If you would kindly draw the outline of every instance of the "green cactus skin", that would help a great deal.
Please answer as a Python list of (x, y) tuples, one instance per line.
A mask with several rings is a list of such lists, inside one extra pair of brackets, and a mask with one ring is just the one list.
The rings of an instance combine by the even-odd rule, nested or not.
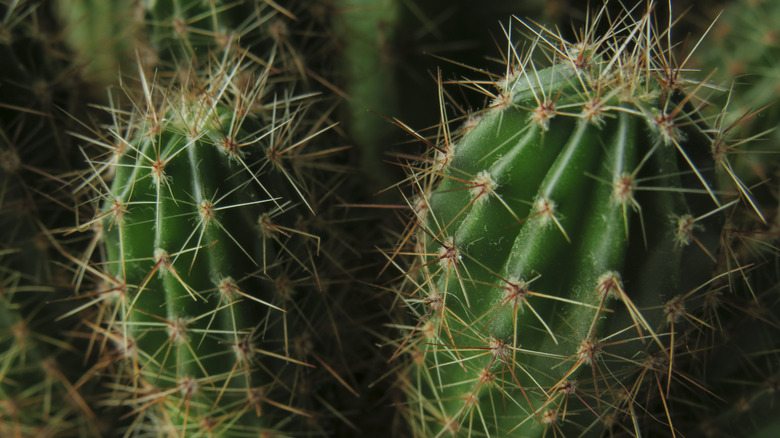
[(212, 50), (225, 48), (231, 37), (230, 33), (238, 27), (236, 22), (231, 23), (232, 19), (241, 19), (249, 17), (246, 10), (237, 10), (223, 1), (207, 2), (196, 0), (149, 0), (143, 4), (148, 19), (149, 33), (152, 47), (158, 50), (158, 56), (162, 61), (187, 62), (192, 58), (192, 62), (197, 65), (196, 58), (206, 58), (212, 54)]
[[(142, 4), (145, 18), (144, 22), (151, 52), (148, 56), (156, 58), (166, 69), (173, 71), (183, 68), (200, 68), (211, 62), (213, 57), (219, 59), (224, 51), (228, 50), (231, 56), (248, 50), (257, 56), (256, 61), (266, 62), (269, 50), (279, 48), (277, 44), (285, 29), (284, 20), (279, 19), (280, 14), (289, 16), (289, 12), (276, 3), (254, 0), (225, 1), (181, 0), (145, 0)], [(272, 63), (281, 68), (281, 59)]]
[[(550, 31), (534, 31), (533, 49), (544, 51), (553, 64), (545, 69), (532, 65), (533, 54), (518, 56), (519, 47), (510, 50), (506, 71), (488, 109), (470, 119), (459, 133), (443, 125), (435, 153), (411, 178), (419, 199), (413, 203), (413, 234), (405, 234), (404, 241), (416, 241), (417, 262), (408, 269), (401, 293), (417, 320), (395, 353), (411, 355), (411, 366), (402, 380), (408, 396), (406, 412), (417, 436), (461, 435), (575, 436), (622, 431), (639, 434), (653, 421), (666, 425), (666, 433), (674, 433), (673, 421), (661, 412), (647, 414), (643, 399), (671, 383), (679, 331), (686, 323), (703, 327), (687, 315), (695, 314), (703, 295), (695, 293), (710, 281), (720, 230), (717, 212), (723, 204), (714, 190), (712, 170), (729, 166), (722, 155), (712, 159), (713, 140), (689, 101), (661, 40), (667, 37), (654, 29), (650, 13), (636, 20), (610, 21), (611, 31), (604, 38), (588, 33), (574, 45)], [(485, 83), (474, 81), (469, 86), (485, 90)]]
[[(143, 2), (146, 38), (160, 60), (139, 55), (139, 86), (123, 80), (124, 92), (134, 99), (126, 113), (112, 100), (114, 124), (107, 132), (83, 137), (89, 144), (93, 173), (85, 175), (79, 186), (99, 189), (96, 219), (83, 228), (93, 229), (98, 250), (77, 262), (90, 292), (84, 295), (98, 308), (99, 320), (92, 322), (107, 376), (118, 382), (102, 397), (106, 405), (130, 409), (127, 434), (145, 436), (167, 432), (174, 436), (328, 435), (329, 431), (355, 428), (348, 416), (356, 410), (353, 367), (363, 352), (352, 351), (343, 339), (356, 321), (344, 317), (347, 301), (344, 290), (352, 266), (345, 262), (343, 237), (331, 210), (342, 175), (344, 158), (331, 158), (343, 148), (323, 145), (332, 140), (328, 98), (324, 109), (310, 94), (293, 92), (293, 81), (306, 70), (289, 34), (287, 5), (252, 0), (235, 2)], [(188, 23), (175, 33), (175, 23)], [(316, 137), (317, 147), (306, 147)]]
[[(774, 103), (780, 92), (777, 85), (780, 73), (775, 62), (780, 44), (780, 39), (775, 24), (780, 16), (780, 10), (776, 2), (757, 0), (743, 0), (734, 2), (721, 12), (711, 31), (712, 37), (697, 50), (696, 59), (701, 65), (717, 69), (715, 73), (717, 81), (729, 88), (734, 81), (734, 91), (729, 95), (731, 116), (726, 122), (733, 123), (740, 117)], [(771, 117), (765, 113), (755, 118), (755, 122), (767, 129), (776, 126), (776, 111), (773, 104), (770, 111), (775, 117)], [(757, 133), (762, 131), (756, 127), (752, 132)]]
[[(12, 136), (16, 128), (31, 129), (37, 126), (37, 116), (25, 115), (10, 122), (0, 119), (0, 436), (77, 437), (100, 436), (99, 422), (82, 390), (92, 386), (79, 369), (87, 370), (73, 319), (58, 320), (62, 314), (72, 310), (72, 305), (51, 302), (70, 296), (69, 281), (58, 268), (60, 261), (53, 253), (50, 242), (53, 232), (49, 227), (61, 225), (63, 216), (55, 201), (40, 195), (41, 191), (57, 192), (50, 188), (51, 181), (40, 181), (46, 169), (31, 167), (35, 154), (48, 144), (29, 143)], [(57, 203), (68, 199), (56, 199)]]
[[(476, 41), (462, 41), (476, 36), (471, 31), (483, 24), (494, 26), (498, 32), (497, 17), (503, 18), (518, 11), (518, 7), (545, 20), (553, 20), (560, 5), (555, 2), (524, 2), (522, 6), (514, 2), (492, 1), (488, 4), (476, 4), (427, 1), (418, 5), (397, 0), (324, 0), (331, 17), (330, 32), (337, 46), (333, 80), (346, 97), (344, 119), (349, 137), (360, 151), (360, 167), (374, 192), (382, 190), (392, 183), (390, 177), (391, 167), (382, 164), (392, 152), (393, 143), (400, 143), (399, 132), (387, 121), (394, 118), (409, 121), (409, 117), (427, 116), (423, 111), (435, 111), (435, 105), (430, 105), (431, 96), (426, 95), (427, 74), (420, 70), (436, 56), (452, 56), (447, 50), (457, 50), (461, 46), (479, 45)], [(429, 53), (435, 47), (443, 53)]]
[[(63, 296), (68, 289), (64, 286), (28, 278), (21, 272), (4, 269), (0, 278), (0, 349), (0, 433), (4, 436), (77, 437), (99, 437), (102, 433), (99, 420), (90, 406), (86, 387), (78, 374), (72, 371), (82, 369), (81, 351), (76, 348), (73, 338), (62, 335), (70, 328), (68, 324), (56, 322), (46, 300)], [(0, 260), (5, 265), (9, 256), (4, 254)]]
[[(109, 3), (86, 0), (62, 0), (57, 2), (61, 20), (67, 24), (64, 36), (72, 48), (87, 77), (95, 88), (116, 84), (121, 74), (132, 77), (136, 72), (135, 65), (138, 61), (145, 67), (148, 78), (158, 69), (163, 73), (157, 80), (175, 74), (185, 75), (204, 68), (225, 56), (239, 56), (247, 50), (257, 63), (272, 60), (279, 74), (293, 67), (280, 62), (285, 59), (299, 68), (300, 60), (286, 56), (279, 43), (286, 31), (286, 22), (295, 18), (277, 3), (256, 0), (211, 1), (207, 0), (121, 0)], [(122, 87), (128, 88), (125, 80)]]

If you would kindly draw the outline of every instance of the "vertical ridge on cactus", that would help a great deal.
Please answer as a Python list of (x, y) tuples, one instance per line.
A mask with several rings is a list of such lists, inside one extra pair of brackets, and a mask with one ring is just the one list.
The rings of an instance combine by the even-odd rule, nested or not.
[[(712, 160), (714, 139), (704, 117), (690, 104), (692, 95), (673, 60), (665, 30), (656, 29), (651, 12), (634, 10), (613, 18), (603, 11), (592, 16), (578, 42), (569, 42), (553, 31), (535, 28), (521, 21), (511, 23), (531, 36), (528, 53), (521, 53), (521, 42), (508, 41), (504, 76), (489, 81), (465, 81), (466, 86), (482, 91), (491, 103), (457, 130), (444, 123), (433, 153), (409, 177), (417, 193), (410, 232), (401, 240), (413, 243), (416, 260), (404, 272), (405, 280), (399, 291), (417, 321), (399, 344), (395, 354), (409, 357), (408, 374), (402, 378), (407, 388), (407, 414), (418, 436), (521, 434), (527, 436), (582, 434), (637, 428), (639, 434), (655, 414), (674, 433), (673, 419), (640, 404), (656, 380), (666, 388), (671, 380), (681, 321), (704, 330), (694, 316), (713, 271), (724, 206), (713, 175), (729, 162)], [(593, 33), (602, 20), (609, 30), (602, 37)], [(537, 65), (546, 56), (550, 66)]]

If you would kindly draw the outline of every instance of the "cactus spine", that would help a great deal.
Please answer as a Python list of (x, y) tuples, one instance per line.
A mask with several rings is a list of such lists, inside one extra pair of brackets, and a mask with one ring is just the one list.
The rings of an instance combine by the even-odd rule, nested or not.
[[(514, 433), (527, 436), (586, 434), (621, 428), (639, 433), (653, 421), (641, 415), (651, 409), (641, 401), (678, 377), (673, 372), (680, 326), (706, 327), (694, 318), (703, 296), (695, 292), (709, 284), (720, 229), (717, 212), (725, 205), (716, 192), (711, 170), (729, 167), (725, 156), (711, 157), (713, 143), (683, 84), (649, 12), (640, 18), (596, 16), (575, 44), (550, 31), (519, 24), (534, 36), (531, 53), (520, 55), (520, 47), (509, 46), (505, 76), (494, 81), (498, 91), (485, 93), (491, 100), (489, 108), (470, 118), (458, 132), (444, 123), (434, 152), (411, 177), (418, 197), (413, 206), (413, 234), (403, 238), (415, 244), (416, 263), (406, 270), (406, 285), (400, 291), (417, 320), (396, 351), (411, 357), (407, 376), (408, 414), (419, 437), (466, 433), (480, 437)], [(600, 20), (608, 20), (609, 32), (601, 38), (592, 33)], [(542, 69), (532, 62), (541, 50), (553, 65)], [(673, 420), (658, 414), (670, 433), (674, 433)], [(481, 81), (469, 85), (485, 91)]]

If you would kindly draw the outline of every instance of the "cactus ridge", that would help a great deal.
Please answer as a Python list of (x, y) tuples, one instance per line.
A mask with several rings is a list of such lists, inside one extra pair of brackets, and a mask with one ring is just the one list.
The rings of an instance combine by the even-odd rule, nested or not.
[[(559, 34), (515, 21), (533, 39), (527, 55), (509, 40), (504, 76), (485, 81), (465, 81), (466, 86), (483, 92), (489, 100), (487, 109), (471, 117), (456, 131), (444, 115), (433, 153), (420, 164), (410, 166), (417, 198), (410, 202), (414, 216), (402, 241), (410, 244), (417, 261), (405, 270), (405, 286), (398, 288), (417, 322), (399, 344), (395, 355), (410, 357), (406, 384), (408, 416), (419, 436), (443, 436), (465, 429), (474, 436), (515, 433), (530, 437), (546, 433), (583, 434), (645, 425), (641, 400), (657, 380), (664, 388), (687, 376), (673, 373), (681, 326), (709, 327), (696, 316), (711, 282), (723, 211), (737, 201), (725, 202), (715, 183), (714, 174), (729, 169), (728, 156), (713, 154), (715, 140), (701, 114), (691, 105), (692, 95), (665, 42), (667, 30), (656, 30), (650, 12), (628, 11), (618, 18), (595, 14), (578, 42), (568, 43)], [(610, 31), (598, 37), (593, 29), (604, 20)], [(748, 200), (751, 193), (734, 177), (733, 183)], [(551, 66), (540, 68), (533, 61), (546, 56)], [(658, 416), (674, 432), (673, 419)]]

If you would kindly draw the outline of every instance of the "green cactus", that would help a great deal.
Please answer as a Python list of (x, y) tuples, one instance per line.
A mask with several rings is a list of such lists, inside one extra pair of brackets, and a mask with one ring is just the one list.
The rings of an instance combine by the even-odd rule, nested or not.
[(287, 27), (291, 13), (278, 3), (253, 1), (231, 2), (143, 2), (146, 38), (161, 61), (139, 56), (138, 85), (124, 79), (125, 93), (134, 99), (127, 107), (112, 99), (112, 128), (83, 137), (93, 171), (83, 175), (78, 187), (97, 189), (94, 218), (81, 228), (93, 230), (93, 253), (73, 258), (86, 289), (87, 306), (96, 305), (98, 318), (90, 323), (100, 347), (102, 373), (117, 382), (110, 393), (102, 393), (103, 404), (130, 410), (126, 434), (251, 436), (296, 433), (326, 435), (328, 431), (354, 427), (346, 413), (355, 408), (351, 366), (361, 353), (345, 349), (343, 329), (356, 322), (342, 316), (347, 302), (343, 290), (349, 275), (341, 246), (347, 241), (334, 221), (342, 219), (332, 211), (343, 170), (340, 146), (322, 146), (331, 142), (328, 96), (318, 101), (294, 80), (306, 72)]
[(100, 437), (102, 432), (99, 420), (90, 405), (87, 381), (88, 373), (81, 375), (76, 371), (83, 368), (80, 346), (67, 332), (71, 327), (68, 323), (56, 322), (55, 317), (47, 300), (65, 295), (68, 283), (56, 284), (27, 277), (24, 272), (10, 271), (6, 267), (9, 258), (16, 258), (16, 253), (7, 254), (4, 250), (0, 260), (4, 266), (0, 275), (0, 349), (0, 433), (4, 436), (74, 437)]
[(15, 136), (16, 128), (31, 129), (36, 126), (35, 116), (24, 115), (11, 121), (0, 120), (0, 352), (0, 436), (100, 436), (98, 420), (78, 387), (87, 383), (79, 369), (85, 367), (73, 320), (57, 321), (61, 314), (72, 309), (68, 306), (48, 302), (69, 297), (68, 278), (63, 279), (50, 243), (53, 231), (48, 229), (62, 220), (62, 214), (54, 203), (39, 194), (52, 181), (40, 182), (42, 169), (33, 167), (35, 153), (44, 146)]
[[(778, 233), (770, 227), (762, 224), (750, 228), (747, 223), (736, 233), (751, 237), (751, 253), (729, 255), (739, 261), (738, 267), (717, 279), (717, 286), (705, 292), (706, 312), (701, 315), (701, 320), (715, 329), (711, 331), (697, 331), (690, 327), (683, 333), (689, 344), (698, 347), (677, 368), (686, 370), (688, 378), (698, 383), (679, 392), (669, 400), (669, 410), (675, 413), (675, 424), (683, 436), (730, 437), (772, 436), (777, 433), (778, 393), (778, 335), (777, 300), (780, 270), (776, 247)], [(741, 214), (736, 208), (734, 213)]]
[(105, 245), (107, 277), (112, 284), (115, 317), (105, 330), (137, 371), (125, 402), (154, 420), (154, 427), (192, 436), (199, 430), (231, 436), (273, 429), (280, 416), (268, 413), (278, 409), (289, 414), (309, 415), (296, 409), (294, 387), (284, 376), (313, 365), (298, 358), (292, 342), (304, 317), (289, 303), (293, 274), (317, 275), (313, 262), (321, 241), (305, 223), (317, 206), (311, 198), (311, 182), (303, 178), (314, 164), (304, 151), (308, 142), (321, 129), (307, 121), (305, 96), (265, 96), (264, 89), (269, 68), (242, 90), (238, 81), (237, 71), (248, 68), (249, 62), (223, 65), (203, 83), (191, 83), (170, 94), (147, 83), (147, 102), (137, 104), (140, 111), (115, 129), (111, 162), (98, 158), (94, 167), (107, 166), (100, 178), (113, 178), (110, 190), (101, 194), (103, 204), (96, 226)]
[(776, 162), (774, 155), (778, 153), (777, 145), (780, 140), (780, 132), (777, 128), (780, 117), (777, 101), (780, 96), (780, 67), (776, 60), (780, 52), (780, 37), (776, 24), (780, 18), (780, 6), (777, 2), (757, 0), (739, 0), (717, 10), (721, 12), (709, 31), (710, 37), (700, 45), (692, 58), (692, 64), (706, 73), (714, 72), (709, 81), (727, 89), (731, 93), (718, 93), (708, 99), (714, 102), (715, 112), (721, 111), (720, 129), (743, 138), (752, 137), (762, 141), (751, 141), (752, 145), (744, 150), (742, 155), (747, 159), (740, 162), (740, 171), (744, 178), (755, 180), (766, 178), (775, 170), (770, 167)]
[[(715, 189), (713, 171), (728, 168), (727, 156), (715, 152), (709, 129), (693, 106), (666, 43), (666, 33), (656, 30), (648, 12), (640, 18), (596, 16), (575, 44), (553, 32), (513, 22), (533, 35), (530, 54), (521, 54), (519, 44), (510, 46), (503, 78), (492, 80), (498, 91), (490, 93), (483, 81), (468, 82), (492, 99), (487, 109), (470, 117), (460, 131), (443, 124), (434, 151), (411, 177), (417, 198), (412, 204), (413, 222), (402, 241), (413, 243), (417, 261), (407, 270), (400, 292), (417, 320), (394, 354), (412, 357), (404, 381), (408, 398), (406, 412), (418, 437), (466, 433), (476, 437), (515, 433), (524, 436), (598, 434), (605, 430), (639, 433), (655, 420), (666, 425), (666, 433), (674, 433), (673, 421), (642, 402), (680, 377), (673, 373), (681, 327), (691, 324), (704, 331), (705, 325), (694, 318), (712, 274), (722, 218), (717, 214), (725, 204)], [(541, 50), (553, 64), (543, 69), (532, 62)], [(610, 31), (600, 38), (591, 31), (604, 19)]]
[[(79, 90), (78, 77), (65, 49), (57, 38), (57, 28), (49, 3), (33, 1), (4, 2), (0, 3), (0, 56), (3, 60), (0, 74), (0, 352), (0, 436), (77, 437), (100, 436), (102, 421), (95, 415), (89, 390), (96, 384), (90, 372), (91, 364), (82, 350), (80, 318), (86, 316), (73, 308), (69, 278), (53, 242), (58, 229), (72, 225), (71, 207), (77, 201), (62, 186), (64, 177), (72, 170), (73, 146), (64, 131), (73, 127), (64, 111), (73, 111)], [(65, 318), (65, 314), (78, 314), (78, 318)]]
[[(669, 410), (675, 413), (680, 432), (685, 436), (732, 437), (770, 436), (777, 433), (778, 385), (778, 307), (778, 288), (780, 276), (780, 253), (777, 249), (778, 237), (778, 203), (776, 198), (762, 201), (759, 205), (765, 220), (754, 214), (748, 214), (746, 205), (736, 205), (730, 211), (723, 231), (719, 261), (718, 276), (704, 293), (704, 310), (698, 318), (712, 330), (697, 330), (691, 325), (682, 332), (690, 352), (678, 366), (696, 385), (677, 391), (675, 398), (669, 398)], [(775, 191), (778, 184), (776, 177), (767, 182)]]
[(361, 168), (369, 178), (379, 179), (380, 184), (374, 181), (374, 185), (385, 186), (387, 181), (381, 181), (386, 170), (382, 168), (382, 149), (392, 137), (393, 129), (381, 116), (392, 117), (397, 110), (399, 97), (396, 93), (396, 69), (394, 61), (394, 46), (401, 13), (401, 4), (396, 0), (367, 1), (357, 0), (340, 0), (334, 2), (333, 32), (340, 45), (339, 79), (348, 98), (345, 119), (353, 140), (361, 149)]
[[(754, 118), (764, 129), (776, 127), (776, 105), (772, 105), (778, 96), (778, 66), (774, 63), (780, 46), (780, 38), (774, 25), (780, 15), (780, 9), (775, 2), (756, 0), (741, 0), (727, 6), (719, 15), (711, 30), (712, 36), (697, 51), (695, 60), (703, 67), (717, 69), (714, 79), (727, 88), (734, 82), (734, 91), (729, 95), (730, 115), (727, 122), (732, 123), (741, 117), (771, 104), (771, 109)], [(750, 129), (756, 134), (761, 129)]]
[[(447, 74), (437, 74), (439, 101), (429, 100), (398, 79), (411, 71), (416, 86), (429, 76), (414, 57), (429, 50), (449, 59), (479, 39), (471, 31), (514, 5), (503, 1), (474, 5), (386, 0), (122, 0), (107, 9), (93, 0), (0, 1), (0, 132), (0, 436), (302, 436), (401, 435), (404, 421), (414, 436), (671, 436), (772, 434), (776, 428), (777, 273), (775, 184), (771, 181), (757, 199), (740, 179), (746, 172), (731, 165), (731, 153), (753, 148), (754, 141), (732, 141), (732, 134), (751, 124), (766, 132), (771, 113), (735, 122), (775, 85), (767, 61), (776, 45), (771, 28), (759, 26), (765, 43), (729, 51), (748, 55), (743, 78), (765, 92), (735, 86), (728, 106), (687, 76), (693, 57), (677, 65), (671, 29), (656, 30), (668, 17), (651, 2), (637, 8), (613, 2), (592, 13), (573, 44), (561, 33), (511, 21), (502, 72), (485, 80), (454, 80), (467, 89), (449, 94)], [(393, 148), (392, 124), (379, 117), (418, 113), (440, 108), (434, 130), (411, 132), (413, 122), (396, 123), (432, 146), (431, 154), (411, 165), (410, 221), (388, 259), (403, 272), (397, 295), (377, 297), (364, 274), (375, 269), (365, 253), (384, 230), (375, 219), (359, 230), (344, 232), (363, 219), (353, 206), (365, 200), (372, 177), (381, 180), (380, 154)], [(77, 77), (82, 71), (103, 83), (121, 83), (128, 105), (109, 92), (108, 128), (88, 132), (62, 120), (82, 118)], [(539, 20), (556, 20), (574, 1), (530, 1)], [(413, 319), (380, 327), (394, 297)], [(486, 109), (470, 116), (456, 101), (459, 94), (487, 102)], [(397, 371), (403, 400), (374, 382)], [(363, 160), (357, 170), (349, 168), (342, 143), (354, 143)], [(377, 338), (394, 346), (393, 361), (388, 367), (375, 347)], [(776, 15), (768, 3), (750, 12), (757, 19)], [(471, 60), (453, 66), (470, 73), (487, 71)], [(85, 157), (90, 171), (73, 171), (71, 161)], [(388, 341), (383, 334), (401, 325), (403, 337)], [(86, 143), (79, 155), (64, 130)], [(385, 416), (391, 405), (400, 409), (390, 428)], [(715, 61), (695, 58), (705, 75)], [(764, 181), (775, 162), (761, 160)], [(57, 9), (67, 31), (53, 24)], [(732, 77), (709, 77), (725, 85)]]
[(260, 5), (261, 2), (247, 1), (236, 2), (189, 0), (144, 1), (144, 9), (151, 47), (157, 51), (157, 56), (160, 60), (177, 65), (201, 65), (209, 61), (210, 56), (231, 46), (236, 49), (244, 42), (240, 40), (248, 30), (264, 22), (264, 18), (255, 12), (255, 4)]
[(430, 111), (435, 111), (435, 96), (427, 85), (430, 73), (437, 57), (452, 56), (452, 52), (480, 45), (482, 26), (497, 27), (499, 17), (503, 18), (513, 13), (527, 12), (537, 18), (548, 21), (555, 20), (562, 6), (560, 1), (529, 1), (520, 5), (516, 2), (493, 1), (488, 4), (453, 3), (445, 1), (432, 1), (413, 3), (395, 0), (320, 0), (312, 3), (325, 9), (331, 21), (326, 26), (334, 41), (334, 60), (328, 63), (335, 84), (345, 99), (342, 116), (349, 140), (358, 148), (360, 156), (359, 167), (373, 192), (379, 192), (392, 183), (391, 173), (394, 169), (383, 163), (395, 150), (395, 143), (401, 143), (400, 132), (389, 120), (402, 120), (408, 124), (410, 120), (429, 119)]
[[(99, 99), (105, 85), (119, 84), (120, 74), (138, 81), (136, 63), (143, 64), (147, 78), (156, 75), (158, 81), (177, 75), (186, 76), (220, 61), (224, 57), (249, 56), (256, 62), (274, 65), (274, 75), (281, 77), (305, 74), (301, 59), (289, 42), (288, 22), (295, 20), (295, 16), (278, 3), (255, 0), (210, 1), (206, 0), (121, 0), (107, 4), (90, 0), (58, 0), (59, 16), (67, 24), (64, 35), (92, 86), (100, 90), (93, 93)], [(122, 80), (123, 89), (131, 91), (128, 86), (129, 79)]]
[(132, 68), (136, 54), (132, 52), (139, 47), (140, 30), (143, 24), (140, 15), (144, 10), (138, 7), (141, 3), (122, 0), (109, 2), (88, 0), (59, 0), (54, 2), (57, 6), (59, 15), (66, 28), (62, 31), (64, 39), (73, 50), (75, 58), (74, 64), (81, 66), (83, 79), (93, 87), (95, 96), (90, 96), (91, 99), (103, 99), (105, 95), (105, 88), (117, 82), (121, 70), (124, 74), (135, 72)]

